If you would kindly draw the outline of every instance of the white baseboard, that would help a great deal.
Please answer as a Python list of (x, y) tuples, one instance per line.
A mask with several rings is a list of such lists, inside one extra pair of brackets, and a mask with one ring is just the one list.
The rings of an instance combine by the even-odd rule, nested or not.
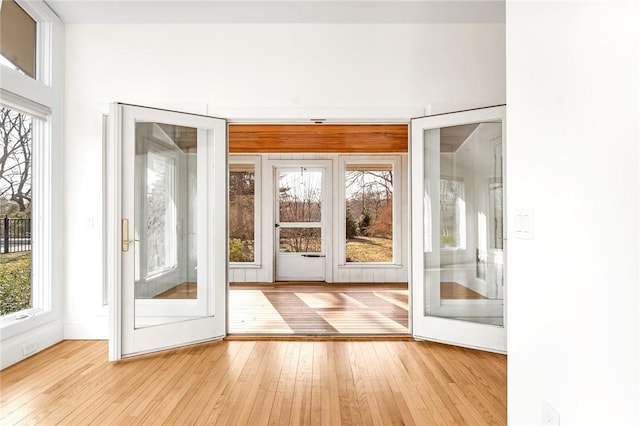
[(2, 341), (2, 347), (0, 351), (0, 369), (4, 369), (37, 353), (45, 349), (58, 343), (63, 340), (63, 330), (62, 321), (53, 321)]
[(69, 340), (108, 340), (108, 317), (96, 318), (89, 323), (64, 323), (64, 339)]

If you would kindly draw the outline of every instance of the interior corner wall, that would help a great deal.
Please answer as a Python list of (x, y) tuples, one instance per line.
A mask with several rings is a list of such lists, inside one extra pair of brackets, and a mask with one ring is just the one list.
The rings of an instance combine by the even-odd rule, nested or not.
[[(508, 290), (507, 299), (509, 424), (526, 425), (543, 424), (542, 407), (545, 402), (559, 413), (561, 424), (639, 424), (639, 387), (639, 209), (640, 187), (638, 80), (638, 2), (507, 2), (507, 114)], [(533, 211), (533, 240), (515, 239), (514, 217), (518, 209)]]
[(64, 232), (65, 332), (65, 338), (107, 338), (107, 308), (102, 305), (102, 258), (105, 245), (102, 232), (104, 207), (101, 191), (103, 180), (102, 116), (114, 101), (208, 114), (233, 120), (258, 120), (274, 122), (303, 122), (316, 117), (353, 122), (407, 122), (411, 116), (505, 103), (504, 24), (445, 24), (429, 25), (399, 24), (203, 24), (89, 25), (69, 24), (66, 33), (65, 152), (65, 221)]

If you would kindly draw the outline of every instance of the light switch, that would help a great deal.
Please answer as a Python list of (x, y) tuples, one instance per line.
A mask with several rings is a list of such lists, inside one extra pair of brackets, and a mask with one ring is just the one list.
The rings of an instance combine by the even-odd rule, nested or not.
[(533, 209), (521, 209), (515, 211), (515, 238), (520, 239), (525, 239), (530, 240), (534, 239), (534, 214)]

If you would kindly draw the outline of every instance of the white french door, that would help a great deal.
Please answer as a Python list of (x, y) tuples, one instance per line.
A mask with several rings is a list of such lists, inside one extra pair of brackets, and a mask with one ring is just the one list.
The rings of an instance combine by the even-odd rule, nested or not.
[(412, 255), (411, 278), (413, 334), (415, 338), (436, 341), (498, 352), (506, 352), (505, 315), (505, 251), (506, 245), (504, 223), (505, 195), (505, 107), (500, 106), (413, 119), (411, 123), (411, 143), (410, 147), (411, 167)]
[(108, 159), (110, 210), (108, 214), (111, 239), (109, 259), (112, 287), (110, 309), (110, 359), (115, 360), (125, 357), (223, 337), (225, 333), (227, 275), (226, 210), (227, 199), (226, 122), (218, 118), (115, 103), (111, 115), (113, 135)]

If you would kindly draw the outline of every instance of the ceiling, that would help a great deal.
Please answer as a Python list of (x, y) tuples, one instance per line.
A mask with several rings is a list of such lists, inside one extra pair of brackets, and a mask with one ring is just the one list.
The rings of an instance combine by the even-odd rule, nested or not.
[(505, 23), (505, 0), (490, 1), (484, 0), (415, 0), (411, 1), (397, 0), (376, 1), (362, 0), (289, 0), (282, 1), (264, 0), (181, 0), (44, 0), (66, 24), (109, 23), (343, 23), (373, 24), (394, 23)]

